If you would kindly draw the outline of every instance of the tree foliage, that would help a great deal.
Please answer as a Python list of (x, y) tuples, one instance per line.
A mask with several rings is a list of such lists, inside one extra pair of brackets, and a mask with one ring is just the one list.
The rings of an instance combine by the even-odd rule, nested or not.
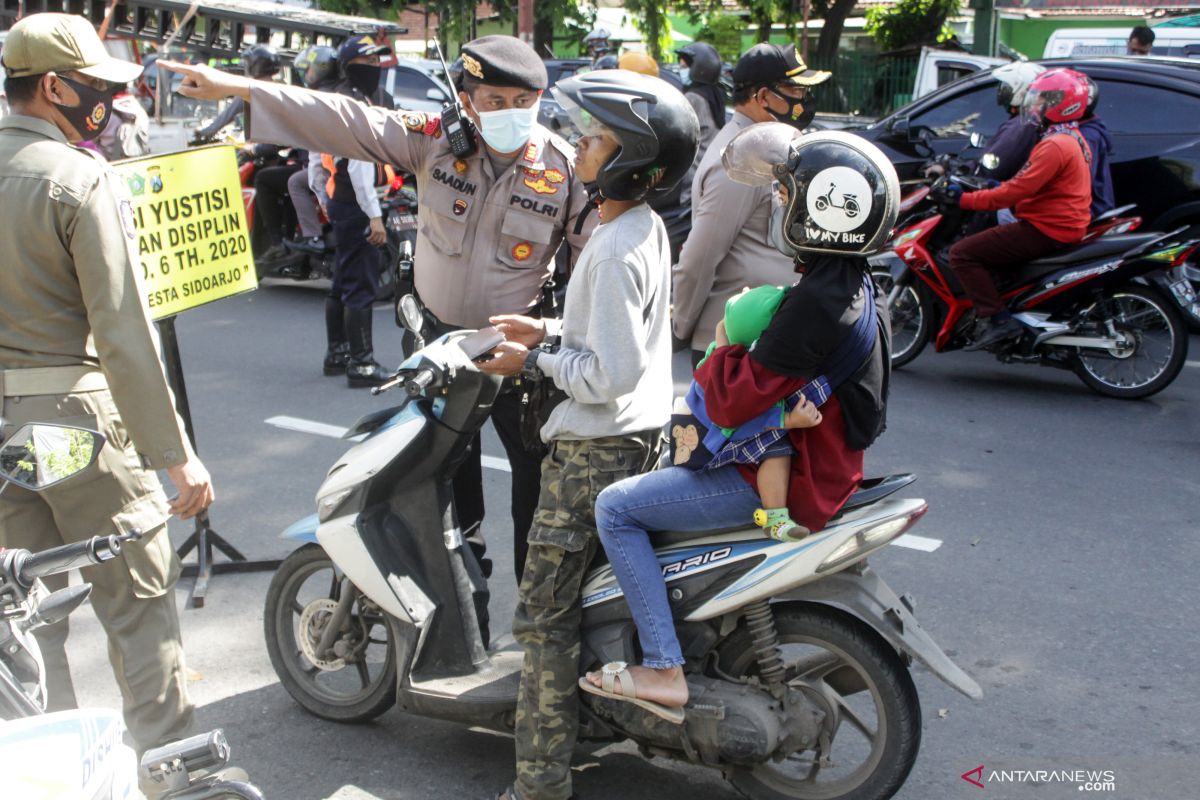
[(915, 45), (929, 44), (946, 40), (952, 37), (953, 33), (946, 24), (948, 18), (958, 13), (960, 9), (960, 0), (901, 0), (890, 8), (879, 6), (868, 9), (866, 28), (884, 52)]

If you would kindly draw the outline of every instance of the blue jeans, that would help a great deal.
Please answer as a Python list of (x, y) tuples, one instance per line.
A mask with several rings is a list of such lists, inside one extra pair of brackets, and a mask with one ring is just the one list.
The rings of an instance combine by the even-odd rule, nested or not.
[(758, 494), (741, 476), (736, 467), (728, 466), (713, 470), (692, 471), (681, 467), (670, 467), (623, 480), (603, 490), (598, 497), (595, 510), (599, 535), (637, 627), (643, 652), (643, 666), (655, 669), (666, 669), (684, 663), (667, 596), (665, 581), (647, 531), (699, 531), (732, 527), (741, 524), (751, 526), (754, 512), (762, 505)]

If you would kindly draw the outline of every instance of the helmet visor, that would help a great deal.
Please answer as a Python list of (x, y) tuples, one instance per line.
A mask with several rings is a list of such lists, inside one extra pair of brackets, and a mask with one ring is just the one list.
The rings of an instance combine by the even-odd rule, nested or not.
[(1061, 105), (1065, 98), (1065, 91), (1057, 90), (1033, 91), (1028, 91), (1022, 106), (1022, 119), (1040, 124), (1045, 120), (1047, 111)]
[(776, 122), (763, 122), (745, 129), (733, 138), (722, 153), (722, 162), (730, 178), (740, 183), (753, 186), (763, 186), (771, 184), (777, 177), (776, 167), (787, 164), (792, 154), (792, 146), (801, 136), (800, 132), (792, 126)]
[(593, 114), (580, 106), (565, 93), (556, 87), (551, 89), (553, 95), (581, 136), (602, 136), (606, 135), (613, 139), (620, 140), (610, 128), (596, 119)]

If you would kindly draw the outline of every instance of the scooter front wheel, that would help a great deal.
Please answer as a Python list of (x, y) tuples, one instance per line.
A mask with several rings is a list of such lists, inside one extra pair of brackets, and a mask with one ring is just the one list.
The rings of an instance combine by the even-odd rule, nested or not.
[[(780, 605), (772, 607), (788, 686), (805, 694), (814, 706), (825, 712), (820, 746), (751, 768), (734, 768), (728, 775), (731, 784), (750, 800), (884, 800), (893, 796), (904, 783), (915, 762), (921, 739), (921, 714), (918, 696), (909, 671), (895, 650), (865, 624), (846, 614), (824, 606)], [(721, 671), (732, 678), (749, 679), (758, 673), (756, 646), (748, 629), (743, 625), (718, 649)]]
[[(379, 716), (394, 705), (396, 693), (395, 629), (384, 612), (364, 595), (341, 573), (321, 547), (311, 543), (296, 550), (283, 561), (272, 580), (265, 600), (264, 627), (268, 654), (282, 685), (302, 707), (321, 718), (339, 722), (363, 722)], [(341, 616), (343, 620), (332, 637), (325, 635)]]

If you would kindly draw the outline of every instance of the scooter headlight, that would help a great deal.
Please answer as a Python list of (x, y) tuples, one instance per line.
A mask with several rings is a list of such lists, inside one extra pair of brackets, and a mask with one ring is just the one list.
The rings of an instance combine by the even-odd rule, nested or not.
[(922, 505), (916, 510), (906, 515), (891, 518), (858, 532), (851, 538), (834, 550), (817, 568), (818, 573), (831, 572), (858, 561), (897, 538), (911, 528), (928, 510), (928, 505)]
[(318, 501), (318, 518), (322, 523), (333, 517), (337, 511), (354, 492), (357, 487), (352, 486), (322, 497)]

